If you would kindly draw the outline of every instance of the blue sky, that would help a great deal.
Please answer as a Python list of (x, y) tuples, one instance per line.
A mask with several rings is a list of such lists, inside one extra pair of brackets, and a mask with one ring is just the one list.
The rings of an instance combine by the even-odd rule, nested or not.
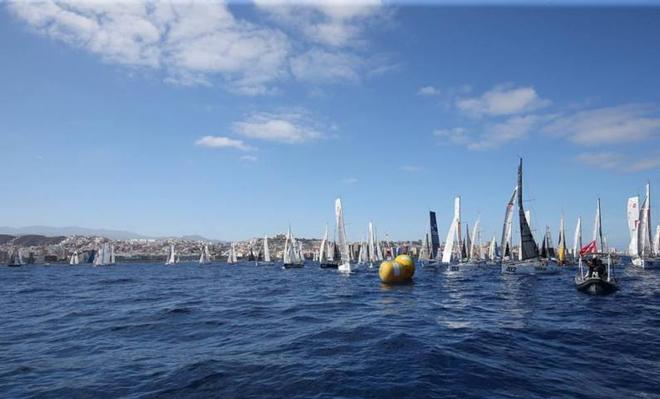
[(602, 197), (604, 225), (611, 244), (621, 248), (627, 241), (625, 198), (641, 192), (647, 179), (658, 194), (660, 158), (660, 8), (433, 7), (367, 3), (352, 6), (311, 3), (304, 5), (263, 3), (234, 5), (207, 2), (197, 6), (133, 3), (119, 7), (106, 3), (64, 3), (6, 3), (0, 6), (0, 137), (3, 165), (0, 176), (6, 187), (0, 199), (0, 226), (75, 225), (129, 230), (149, 235), (198, 234), (217, 239), (239, 239), (284, 231), (290, 223), (297, 235), (319, 237), (326, 222), (332, 225), (334, 197), (342, 196), (350, 239), (363, 238), (369, 220), (376, 222), (380, 235), (398, 239), (417, 239), (425, 233), (428, 209), (437, 210), (442, 236), (450, 224), (453, 195), (463, 195), (463, 220), (471, 224), (479, 214), (486, 238), (499, 233), (505, 205), (514, 186), (518, 155), (525, 157), (525, 194), (538, 232), (547, 224), (556, 232), (561, 214), (565, 214), (570, 241), (578, 214), (584, 218), (584, 235), (590, 237), (596, 198)]

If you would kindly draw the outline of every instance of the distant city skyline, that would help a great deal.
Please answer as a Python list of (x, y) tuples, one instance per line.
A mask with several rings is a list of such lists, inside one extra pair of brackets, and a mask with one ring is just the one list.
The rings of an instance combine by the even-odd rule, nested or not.
[[(130, 231), (147, 236), (197, 235), (226, 241), (283, 233), (290, 224), (296, 236), (321, 237), (326, 224), (334, 227), (334, 198), (342, 197), (349, 240), (365, 239), (368, 221), (374, 221), (381, 239), (420, 240), (428, 228), (428, 210), (437, 211), (440, 238), (444, 239), (452, 217), (454, 195), (461, 195), (464, 223), (481, 219), (483, 241), (500, 236), (505, 206), (514, 187), (518, 157), (524, 157), (526, 201), (538, 239), (549, 224), (555, 241), (562, 213), (570, 245), (577, 217), (582, 216), (583, 236), (590, 239), (597, 197), (602, 199), (603, 225), (610, 245), (620, 250), (627, 245), (626, 198), (643, 193), (645, 182), (651, 182), (654, 227), (660, 220), (656, 197), (660, 195), (660, 9), (657, 2), (639, 2), (653, 7), (445, 7), (374, 2), (344, 3), (231, 3), (72, 3), (64, 2), (10, 2), (0, 5), (0, 109), (4, 194), (0, 199), (0, 226), (69, 226)], [(584, 1), (582, 5), (624, 3)]]

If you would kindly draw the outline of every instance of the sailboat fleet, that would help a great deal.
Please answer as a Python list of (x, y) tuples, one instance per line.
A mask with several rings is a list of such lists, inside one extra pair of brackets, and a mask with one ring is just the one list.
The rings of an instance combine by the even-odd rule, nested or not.
[[(480, 218), (476, 220), (470, 232), (469, 226), (462, 221), (460, 196), (454, 197), (454, 212), (444, 243), (440, 243), (435, 211), (429, 211), (428, 226), (419, 248), (417, 263), (424, 267), (445, 267), (448, 272), (458, 272), (498, 266), (503, 274), (547, 274), (558, 273), (561, 266), (577, 265), (579, 270), (575, 280), (578, 289), (595, 293), (616, 289), (616, 282), (611, 269), (612, 260), (602, 228), (601, 201), (597, 199), (592, 240), (583, 246), (582, 217), (577, 218), (571, 249), (566, 236), (564, 215), (560, 217), (557, 247), (553, 245), (551, 232), (548, 225), (538, 245), (532, 233), (530, 212), (524, 208), (523, 173), (523, 162), (521, 158), (518, 167), (516, 184), (506, 205), (500, 240), (494, 236), (483, 246)], [(372, 269), (386, 258), (391, 259), (403, 251), (386, 243), (384, 248), (379, 241), (373, 221), (368, 223), (366, 238), (351, 247), (348, 241), (342, 200), (338, 197), (335, 201), (335, 223), (334, 236), (331, 240), (327, 224), (318, 250), (313, 256), (321, 268), (337, 269), (340, 273), (351, 274), (363, 268)], [(660, 269), (660, 224), (653, 229), (651, 214), (651, 188), (647, 182), (643, 201), (636, 195), (627, 199), (627, 218), (630, 236), (628, 251), (633, 266), (644, 269)], [(306, 264), (302, 241), (296, 240), (289, 226), (285, 239), (281, 262), (284, 269), (301, 268)], [(256, 241), (251, 243), (248, 255), (241, 258), (257, 265), (273, 265), (268, 236), (264, 236), (258, 254), (254, 250)], [(115, 264), (114, 246), (107, 241), (98, 245), (91, 259), (94, 266), (102, 266)], [(20, 248), (14, 248), (8, 255), (8, 266), (20, 266), (24, 263)], [(200, 249), (199, 265), (211, 264), (212, 259), (208, 244), (203, 244)], [(227, 255), (226, 263), (239, 264), (239, 255), (235, 243), (231, 243)], [(171, 265), (180, 263), (175, 246), (171, 244), (164, 264)], [(74, 251), (69, 258), (69, 265), (78, 265), (83, 262), (79, 251)], [(603, 259), (607, 259), (607, 270), (602, 269)], [(588, 263), (589, 271), (585, 272), (584, 263)]]

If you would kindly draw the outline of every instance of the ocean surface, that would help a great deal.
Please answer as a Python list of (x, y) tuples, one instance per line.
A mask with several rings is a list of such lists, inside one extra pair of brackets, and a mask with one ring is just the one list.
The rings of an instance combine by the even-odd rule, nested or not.
[(278, 266), (178, 264), (180, 265), (135, 264), (104, 267), (54, 265), (16, 268), (0, 267), (0, 398), (44, 397), (71, 398), (412, 398), (434, 397), (537, 398), (560, 397), (585, 398), (660, 398), (660, 271), (617, 270), (621, 290), (612, 296), (596, 297), (576, 292), (573, 282), (574, 268), (553, 276), (502, 276), (497, 268), (461, 275), (418, 268), (412, 285), (388, 286), (381, 284), (375, 271), (345, 276), (309, 263), (303, 269), (283, 270)]

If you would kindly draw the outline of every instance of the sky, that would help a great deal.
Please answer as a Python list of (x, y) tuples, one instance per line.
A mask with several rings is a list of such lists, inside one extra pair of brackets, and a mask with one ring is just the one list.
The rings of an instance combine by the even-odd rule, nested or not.
[(384, 239), (420, 239), (428, 228), (428, 210), (437, 211), (440, 235), (444, 237), (452, 219), (454, 195), (462, 195), (462, 219), (470, 225), (480, 217), (484, 241), (501, 232), (505, 206), (515, 185), (518, 157), (525, 158), (524, 197), (538, 236), (548, 224), (555, 236), (563, 214), (571, 242), (577, 216), (583, 217), (584, 235), (590, 238), (597, 197), (602, 200), (604, 230), (611, 246), (624, 247), (627, 243), (626, 197), (642, 193), (647, 180), (660, 196), (660, 7), (601, 7), (587, 1), (583, 7), (514, 7), (505, 5), (457, 7), (427, 3), (331, 2), (277, 3), (261, 0), (251, 3), (202, 3), (10, 2), (0, 3), (0, 133), (3, 191), (0, 201), (0, 226), (78, 226), (127, 230), (147, 235), (199, 234), (214, 239), (233, 240), (283, 232), (290, 225), (297, 236), (317, 237), (334, 224), (334, 199), (342, 197), (349, 239), (364, 239), (371, 219)]

